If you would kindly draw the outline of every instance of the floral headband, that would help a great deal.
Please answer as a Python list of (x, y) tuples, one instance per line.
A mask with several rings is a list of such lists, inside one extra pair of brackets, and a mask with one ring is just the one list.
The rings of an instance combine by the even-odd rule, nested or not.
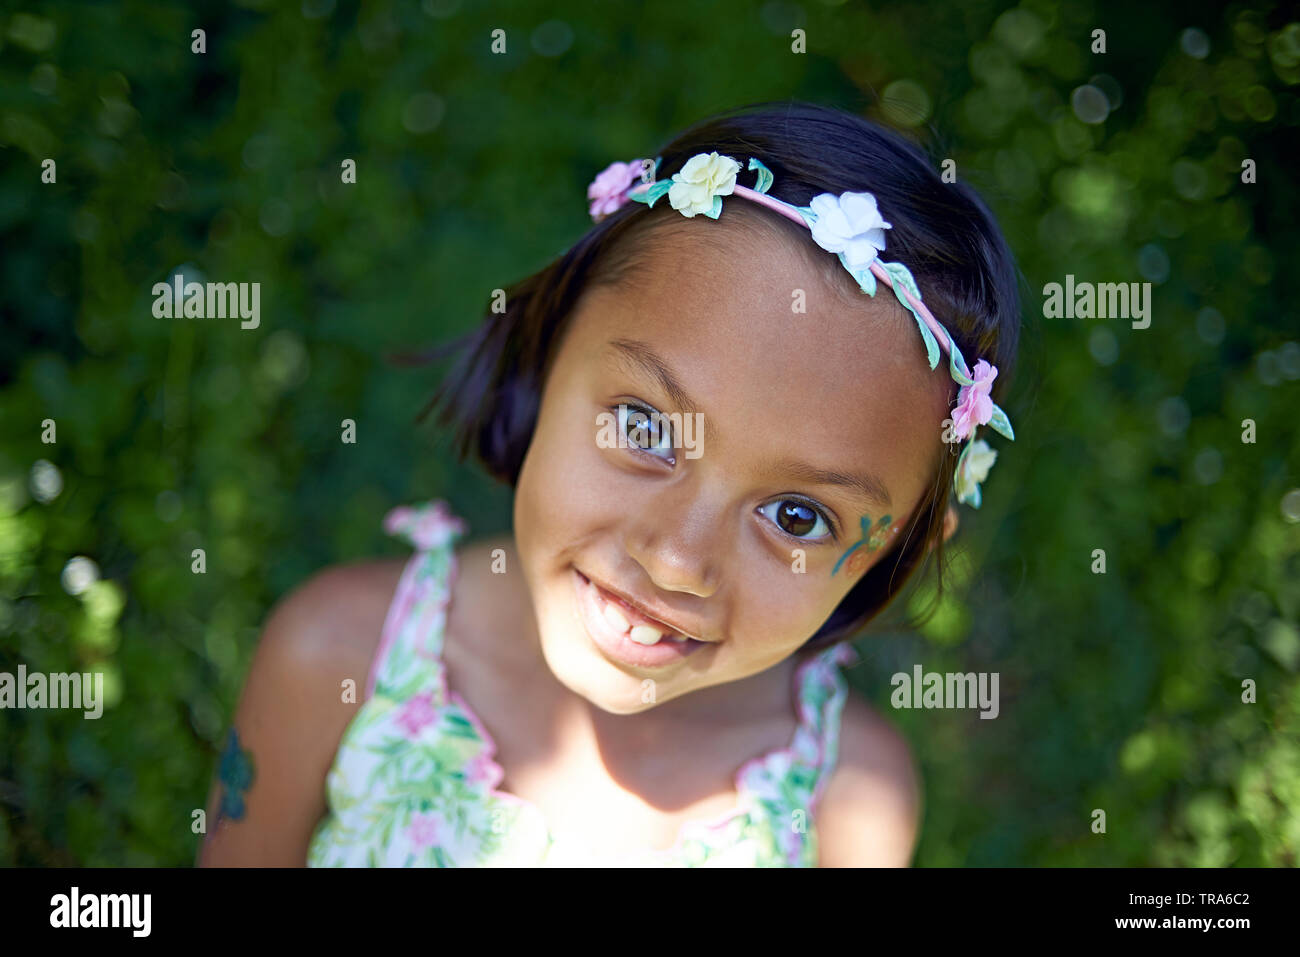
[(774, 176), (762, 162), (750, 157), (747, 168), (758, 172), (753, 190), (736, 184), (740, 162), (715, 152), (695, 154), (669, 181), (653, 181), (662, 158), (611, 163), (588, 187), (591, 215), (597, 222), (632, 200), (651, 206), (667, 192), (671, 206), (689, 219), (699, 214), (718, 220), (724, 195), (738, 195), (758, 203), (810, 229), (814, 242), (836, 255), (864, 292), (874, 297), (877, 278), (885, 282), (914, 317), (923, 340), (930, 369), (936, 368), (941, 347), (948, 355), (951, 378), (961, 386), (952, 419), (952, 441), (968, 440), (957, 461), (954, 480), (958, 501), (980, 507), (980, 483), (985, 480), (998, 454), (985, 441), (973, 439), (977, 426), (986, 424), (1011, 441), (1015, 436), (1006, 414), (990, 399), (991, 386), (999, 370), (981, 358), (972, 373), (952, 337), (924, 305), (911, 272), (901, 263), (884, 263), (877, 256), (886, 247), (884, 230), (893, 227), (881, 217), (874, 195), (868, 192), (823, 193), (813, 197), (808, 207), (797, 207), (768, 195)]

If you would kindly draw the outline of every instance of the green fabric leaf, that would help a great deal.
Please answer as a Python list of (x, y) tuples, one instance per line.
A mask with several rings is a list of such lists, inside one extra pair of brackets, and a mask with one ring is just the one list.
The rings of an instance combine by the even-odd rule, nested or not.
[(900, 296), (900, 300), (914, 317), (926, 348), (928, 367), (934, 370), (939, 360), (939, 347), (928, 327), (917, 311)]
[[(880, 264), (893, 281), (896, 288), (900, 284), (910, 292), (920, 302), (922, 297), (911, 273), (903, 264), (895, 262), (889, 263), (881, 261)], [(906, 305), (906, 301), (895, 287), (895, 293)]]
[(656, 182), (643, 192), (631, 195), (630, 197), (633, 201), (644, 203), (652, 208), (657, 200), (670, 190), (673, 184), (671, 180), (661, 180)]
[(761, 161), (751, 157), (748, 162), (748, 170), (758, 170), (757, 180), (754, 189), (755, 191), (762, 194), (766, 194), (770, 188), (774, 180), (773, 174)]
[(874, 297), (876, 290), (876, 278), (869, 268), (865, 269), (855, 270), (849, 267), (843, 253), (837, 255), (844, 267), (859, 285), (863, 292)]
[(901, 304), (913, 315), (925, 345), (929, 367), (934, 370), (939, 360), (939, 347), (932, 332), (917, 311), (907, 300), (903, 290), (910, 292), (920, 302), (922, 298), (910, 272), (902, 263), (888, 263), (881, 261), (880, 264), (890, 278), (894, 294)]
[(949, 361), (950, 373), (953, 379), (964, 386), (972, 385), (974, 381), (970, 374), (969, 368), (962, 354), (949, 333), (947, 335), (949, 346)]
[(1008, 439), (1014, 441), (1015, 436), (1008, 418), (1003, 410), (994, 403), (992, 417), (987, 424), (994, 430)]

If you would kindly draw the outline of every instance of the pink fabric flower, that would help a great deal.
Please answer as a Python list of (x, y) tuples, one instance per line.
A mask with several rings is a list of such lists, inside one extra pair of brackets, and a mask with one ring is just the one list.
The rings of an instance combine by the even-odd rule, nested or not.
[(965, 439), (977, 426), (989, 422), (993, 413), (993, 405), (990, 395), (992, 384), (998, 373), (996, 367), (982, 359), (977, 362), (972, 374), (973, 385), (960, 387), (957, 406), (953, 413), (954, 433), (957, 440)]
[(614, 212), (631, 200), (624, 195), (641, 175), (642, 161), (638, 159), (628, 163), (614, 162), (598, 175), (589, 186), (587, 192), (588, 198), (593, 200), (589, 210), (593, 219), (597, 221)]
[(413, 847), (417, 850), (421, 850), (439, 843), (444, 822), (440, 816), (432, 812), (414, 814), (411, 823), (407, 830), (407, 835)]
[(402, 531), (406, 532), (417, 547), (426, 550), (438, 548), (446, 544), (454, 534), (463, 534), (466, 529), (465, 522), (450, 513), (445, 502), (440, 501), (433, 505), (416, 508), (402, 506), (391, 510), (385, 517), (384, 524), (385, 530), (392, 534)]
[(436, 720), (436, 710), (433, 706), (432, 699), (432, 692), (423, 692), (412, 697), (400, 708), (395, 718), (395, 722), (401, 727), (408, 738), (413, 739), (417, 737), (422, 729)]

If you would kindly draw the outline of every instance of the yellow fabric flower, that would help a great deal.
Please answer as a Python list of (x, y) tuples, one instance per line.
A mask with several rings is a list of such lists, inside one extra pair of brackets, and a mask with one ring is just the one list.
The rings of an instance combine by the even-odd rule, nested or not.
[(715, 151), (708, 154), (700, 153), (689, 159), (680, 172), (672, 176), (673, 183), (668, 194), (671, 206), (689, 218), (699, 213), (708, 213), (714, 208), (714, 198), (733, 194), (740, 164), (730, 157), (722, 156)]
[(979, 485), (986, 480), (998, 454), (983, 440), (974, 440), (968, 450), (956, 474), (956, 487), (959, 503), (973, 502), (978, 508), (980, 499)]

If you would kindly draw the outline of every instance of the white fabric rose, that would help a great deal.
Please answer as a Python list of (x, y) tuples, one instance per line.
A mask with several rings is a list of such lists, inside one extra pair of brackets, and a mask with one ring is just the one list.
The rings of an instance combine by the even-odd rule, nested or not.
[(830, 193), (822, 193), (812, 199), (810, 207), (817, 217), (811, 228), (812, 238), (824, 249), (833, 253), (843, 253), (848, 269), (857, 270), (869, 267), (886, 245), (884, 230), (893, 227), (880, 216), (875, 196), (868, 192), (846, 192), (837, 197)]
[(668, 195), (671, 206), (689, 218), (701, 213), (707, 213), (713, 208), (715, 196), (725, 196), (733, 193), (740, 164), (730, 157), (722, 156), (715, 151), (708, 154), (701, 153), (694, 156), (683, 166), (682, 170), (672, 176), (673, 185), (669, 189)]

